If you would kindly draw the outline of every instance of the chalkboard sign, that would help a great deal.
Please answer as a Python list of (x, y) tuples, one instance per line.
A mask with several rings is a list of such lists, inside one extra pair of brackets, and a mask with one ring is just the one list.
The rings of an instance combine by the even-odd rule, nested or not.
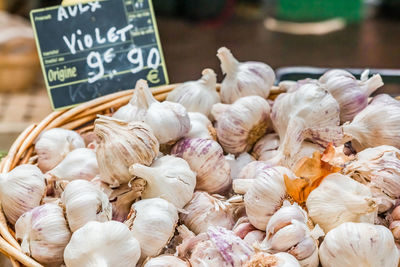
[(70, 6), (59, 6), (31, 11), (31, 19), (34, 30), (43, 73), (53, 109), (59, 109), (73, 106), (110, 93), (133, 88), (138, 78), (146, 79), (151, 87), (169, 83), (151, 0), (101, 0)]

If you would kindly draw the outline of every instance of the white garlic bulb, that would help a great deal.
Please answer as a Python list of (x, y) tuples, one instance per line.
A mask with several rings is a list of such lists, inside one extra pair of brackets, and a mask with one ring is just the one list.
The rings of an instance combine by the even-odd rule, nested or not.
[(137, 163), (132, 165), (129, 169), (130, 173), (136, 177), (144, 179), (147, 183), (144, 190), (141, 195), (142, 199), (160, 197), (170, 202), (178, 208), (183, 208), (184, 205), (191, 200), (196, 183), (196, 175), (190, 168), (188, 163), (183, 159), (167, 155), (160, 158), (156, 159), (150, 167)]
[(320, 246), (319, 253), (320, 260), (323, 267), (335, 267), (339, 266), (344, 267), (362, 266), (397, 267), (399, 262), (399, 253), (395, 245), (392, 234), (386, 227), (367, 223), (356, 223), (348, 222), (342, 224), (328, 232)]
[(390, 96), (385, 94), (382, 94), (374, 97), (369, 105), (354, 117), (353, 122), (344, 124), (343, 127), (344, 134), (348, 136), (352, 143), (353, 148), (357, 151), (360, 151), (366, 148), (382, 145), (391, 145), (400, 148), (400, 140), (399, 136), (400, 130), (400, 102)]
[(258, 252), (253, 255), (252, 256), (248, 262), (243, 266), (246, 267), (262, 267), (266, 266), (267, 267), (271, 266), (276, 267), (299, 267), (301, 266), (294, 256), (290, 255), (289, 253), (281, 252), (275, 254), (271, 254), (263, 252)]
[(54, 168), (46, 173), (46, 179), (48, 180), (53, 179), (70, 181), (78, 179), (91, 180), (99, 174), (99, 169), (98, 165), (95, 151), (91, 149), (85, 148), (77, 148), (68, 153), (64, 159)]
[(153, 258), (151, 258), (145, 263), (143, 267), (189, 267), (188, 263), (187, 263), (181, 259), (172, 255), (163, 255)]
[(23, 214), (18, 220), (15, 225), (15, 234), (18, 241), (21, 241), (21, 248), (23, 252), (43, 264), (58, 264), (62, 263), (64, 250), (70, 239), (71, 234), (64, 216), (63, 209), (56, 204), (48, 203), (33, 209)]
[[(261, 230), (265, 230), (269, 220), (276, 210), (280, 208), (286, 196), (286, 189), (284, 181), (284, 175), (291, 177), (296, 177), (288, 168), (278, 166), (264, 169), (260, 167), (256, 172), (253, 182), (244, 196), (244, 201), (247, 215), (252, 225)], [(240, 179), (234, 180), (239, 181)]]
[(67, 267), (86, 267), (109, 266), (118, 267), (135, 266), (140, 257), (140, 244), (133, 236), (126, 225), (122, 223), (114, 221), (102, 222), (91, 221), (73, 233), (70, 241), (64, 251), (64, 260)]
[(319, 262), (318, 255), (318, 244), (317, 239), (324, 234), (320, 228), (316, 226), (311, 232), (307, 224), (308, 220), (307, 213), (296, 203), (291, 205), (289, 201), (285, 201), (282, 206), (270, 219), (266, 228), (266, 237), (262, 244), (263, 248), (270, 252), (286, 252), (296, 257), (302, 267), (318, 267)]
[(270, 90), (275, 80), (275, 74), (271, 67), (264, 63), (250, 61), (241, 63), (236, 60), (229, 49), (223, 47), (218, 50), (217, 56), (221, 62), (221, 66), (222, 72), (226, 75), (221, 85), (221, 99), (223, 103), (232, 103), (242, 97), (254, 95), (266, 98), (269, 96)]
[(279, 136), (277, 133), (270, 133), (272, 134), (267, 134), (257, 141), (253, 147), (252, 152), (252, 154), (257, 160), (262, 161), (268, 160), (272, 158), (276, 155), (276, 151), (279, 147), (280, 143)]
[(8, 173), (0, 174), (0, 201), (6, 217), (10, 223), (14, 225), (18, 218), (24, 213), (40, 205), (42, 199), (45, 195), (46, 187), (44, 176), (38, 167), (33, 165), (25, 164), (16, 167)]
[(268, 102), (260, 96), (248, 96), (239, 99), (230, 105), (222, 104), (215, 104), (212, 109), (212, 113), (217, 122), (216, 129), (218, 139), (225, 152), (237, 155), (238, 154), (249, 151), (255, 142), (265, 134), (268, 126), (268, 120), (270, 113), (270, 108)]
[(84, 141), (80, 135), (73, 131), (60, 128), (54, 128), (42, 132), (39, 136), (35, 142), (35, 151), (38, 156), (38, 166), (42, 172), (46, 172), (54, 168), (58, 164), (62, 161), (67, 154), (74, 149), (79, 148), (84, 148), (85, 146)]
[(371, 190), (366, 186), (354, 180), (347, 176), (338, 173), (334, 173), (325, 177), (321, 184), (309, 194), (306, 203), (310, 218), (326, 232), (345, 222), (361, 222), (374, 223), (377, 211), (377, 206), (375, 201), (372, 197)]
[(365, 79), (361, 81), (357, 81), (350, 73), (333, 72), (336, 70), (330, 70), (326, 76), (324, 75), (319, 79), (322, 80), (325, 87), (339, 103), (340, 109), (340, 118), (342, 123), (352, 120), (356, 114), (357, 114), (367, 106), (368, 102), (368, 97), (376, 90), (383, 85), (381, 76), (378, 74), (368, 79), (369, 70), (366, 70), (364, 75)]
[(111, 220), (112, 216), (112, 207), (107, 196), (88, 181), (84, 180), (74, 180), (67, 185), (61, 197), (61, 201), (66, 213), (66, 217), (71, 231), (74, 232), (90, 221), (97, 221), (102, 222)]
[(347, 175), (371, 188), (373, 197), (377, 200), (379, 212), (384, 212), (390, 209), (394, 204), (396, 199), (400, 198), (400, 150), (392, 146), (384, 145), (366, 149), (356, 154), (355, 160), (348, 163), (342, 172)]
[(291, 93), (285, 93), (278, 96), (274, 103), (271, 116), (272, 121), (281, 141), (280, 149), (285, 157), (291, 157), (296, 154), (299, 150), (303, 141), (308, 139), (325, 147), (331, 142), (338, 145), (342, 140), (342, 130), (339, 126), (340, 122), (340, 113), (339, 106), (337, 102), (330, 93), (317, 84), (307, 84), (302, 86), (297, 90)]
[(231, 173), (231, 179), (235, 179), (239, 178), (239, 175), (242, 169), (251, 162), (255, 161), (255, 158), (245, 151), (244, 153), (239, 154), (235, 159), (235, 156), (231, 154), (226, 155), (225, 158), (229, 164), (230, 165)]
[(233, 228), (234, 221), (232, 209), (228, 202), (219, 199), (206, 193), (207, 192), (196, 191), (193, 196), (192, 200), (184, 207), (184, 211), (181, 213), (180, 217), (184, 224), (192, 231), (196, 234), (206, 232), (209, 226), (220, 226), (225, 228), (229, 230)]
[(150, 199), (146, 199), (138, 201), (132, 205), (131, 217), (124, 223), (129, 227), (135, 238), (139, 241), (141, 248), (141, 258), (145, 258), (151, 256), (157, 256), (165, 245), (166, 245), (173, 236), (178, 219), (178, 212), (175, 206), (164, 199), (158, 198), (154, 198)]
[(222, 193), (229, 189), (231, 184), (230, 169), (229, 163), (225, 160), (221, 146), (215, 141), (207, 139), (194, 138), (192, 139), (184, 139), (178, 142), (172, 149), (171, 154), (182, 158), (187, 161), (191, 169), (195, 172), (197, 177), (196, 184), (196, 189), (206, 191), (209, 193)]
[(215, 72), (211, 69), (204, 69), (202, 72), (202, 78), (196, 81), (191, 81), (183, 83), (171, 91), (168, 95), (166, 100), (179, 103), (185, 107), (188, 112), (200, 112), (210, 118), (211, 112), (210, 114), (212, 105), (220, 102), (220, 97), (216, 90), (216, 76)]
[(152, 129), (146, 124), (139, 122), (128, 123), (112, 118), (104, 116), (100, 116), (95, 122), (95, 133), (99, 136), (101, 140), (96, 151), (96, 155), (98, 163), (101, 180), (113, 187), (118, 187), (120, 184), (129, 182), (133, 176), (129, 172), (129, 167), (135, 163), (140, 163), (146, 165), (150, 165), (159, 152), (159, 143), (153, 133)]
[(211, 122), (204, 114), (197, 112), (188, 112), (188, 115), (190, 119), (190, 123), (191, 127), (190, 131), (183, 137), (187, 138), (198, 138), (216, 140), (216, 132)]
[(151, 127), (160, 144), (174, 143), (189, 132), (190, 128), (190, 121), (186, 109), (181, 104), (167, 101), (161, 102), (157, 101), (152, 94), (145, 80), (139, 80), (136, 85), (133, 97), (127, 105), (119, 109), (113, 116), (113, 117), (127, 122), (140, 121), (144, 122)]

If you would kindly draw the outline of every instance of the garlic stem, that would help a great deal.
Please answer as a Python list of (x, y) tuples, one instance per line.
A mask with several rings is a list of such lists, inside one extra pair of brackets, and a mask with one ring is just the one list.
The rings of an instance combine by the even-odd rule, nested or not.
[(245, 194), (253, 184), (254, 183), (254, 179), (236, 179), (234, 180), (233, 181), (233, 189), (235, 193), (240, 194)]
[(135, 90), (139, 93), (138, 98), (141, 100), (136, 103), (142, 104), (147, 110), (151, 105), (153, 103), (158, 102), (154, 97), (151, 92), (151, 91), (148, 87), (147, 82), (144, 80), (142, 79), (137, 82)]
[(374, 199), (369, 197), (362, 196), (356, 195), (349, 195), (345, 202), (344, 203), (349, 211), (359, 214), (363, 214), (370, 213), (376, 210), (377, 205)]
[(235, 59), (230, 50), (225, 47), (221, 47), (223, 48), (218, 49), (217, 53), (217, 57), (220, 59), (221, 63), (221, 68), (223, 73), (229, 76), (232, 75), (234, 75), (238, 69), (239, 65), (239, 62)]
[(136, 177), (144, 179), (148, 184), (152, 184), (156, 179), (153, 174), (154, 174), (154, 169), (153, 169), (142, 164), (135, 163), (137, 164), (133, 164), (129, 169), (129, 172)]
[(216, 76), (215, 72), (211, 69), (207, 69), (209, 68), (202, 70), (202, 76), (201, 80), (204, 84), (206, 86), (206, 90), (212, 91), (215, 92)]
[(369, 96), (379, 88), (384, 85), (384, 84), (380, 75), (379, 74), (375, 74), (369, 79), (365, 81), (362, 81), (360, 84), (366, 94), (366, 96)]

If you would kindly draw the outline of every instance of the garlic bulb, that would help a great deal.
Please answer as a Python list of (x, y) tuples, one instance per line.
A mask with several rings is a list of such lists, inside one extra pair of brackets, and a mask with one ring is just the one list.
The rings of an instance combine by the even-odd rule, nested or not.
[(308, 220), (307, 213), (296, 203), (292, 205), (289, 201), (285, 201), (282, 207), (270, 219), (266, 228), (266, 233), (267, 235), (261, 246), (269, 252), (287, 252), (296, 257), (302, 267), (318, 267), (319, 262), (318, 255), (318, 244), (317, 239), (324, 234), (320, 228), (316, 226), (311, 232), (308, 226)]
[(102, 222), (91, 221), (73, 233), (70, 241), (64, 251), (64, 260), (67, 267), (84, 267), (111, 266), (116, 267), (135, 266), (140, 257), (140, 244), (133, 236), (126, 225), (122, 223), (114, 221)]
[(99, 169), (96, 157), (96, 154), (94, 150), (86, 148), (77, 148), (67, 154), (65, 158), (53, 169), (46, 173), (46, 180), (52, 179), (72, 181), (78, 179), (91, 180), (99, 174)]
[(279, 135), (275, 133), (270, 133), (272, 134), (267, 134), (265, 135), (260, 139), (256, 142), (252, 150), (252, 154), (257, 160), (262, 161), (268, 160), (276, 155), (276, 151), (279, 147), (280, 144)]
[(191, 128), (189, 132), (183, 137), (187, 138), (198, 138), (216, 140), (216, 132), (211, 122), (204, 114), (197, 112), (188, 112), (188, 114), (190, 121)]
[(143, 121), (151, 127), (160, 144), (174, 143), (189, 132), (190, 128), (190, 121), (186, 109), (181, 104), (167, 101), (159, 102), (155, 99), (150, 90), (146, 81), (144, 80), (139, 80), (136, 85), (133, 97), (127, 105), (119, 109), (112, 117), (128, 122), (137, 121)]
[(271, 266), (276, 267), (299, 267), (301, 266), (294, 256), (291, 255), (287, 253), (281, 252), (275, 254), (271, 254), (263, 252), (257, 252), (257, 253), (253, 255), (249, 261), (243, 266), (246, 267), (267, 267)]
[(62, 263), (64, 249), (70, 240), (71, 234), (64, 216), (62, 208), (55, 204), (48, 203), (35, 208), (23, 214), (18, 220), (15, 225), (15, 235), (18, 241), (21, 241), (21, 248), (24, 253), (43, 264), (58, 264)]
[(242, 97), (256, 95), (266, 99), (269, 96), (270, 90), (275, 80), (275, 74), (271, 67), (264, 63), (258, 62), (239, 62), (234, 57), (229, 49), (223, 47), (218, 50), (217, 56), (221, 63), (222, 72), (226, 75), (221, 85), (220, 93), (222, 102), (230, 104)]
[(203, 190), (209, 193), (223, 193), (231, 186), (230, 168), (229, 163), (225, 160), (221, 146), (215, 141), (207, 139), (194, 138), (192, 139), (184, 139), (178, 142), (172, 149), (171, 154), (182, 158), (187, 161), (190, 167), (197, 175), (196, 186), (196, 190)]
[(40, 205), (41, 201), (45, 194), (46, 190), (45, 178), (39, 168), (33, 165), (25, 164), (16, 167), (8, 173), (0, 174), (0, 201), (6, 217), (9, 222), (14, 225), (18, 218), (24, 213)]
[(162, 255), (154, 258), (152, 258), (145, 263), (143, 267), (189, 267), (188, 263), (177, 257), (170, 255)]
[(342, 224), (328, 232), (323, 241), (320, 247), (319, 254), (320, 260), (323, 267), (334, 267), (339, 266), (343, 267), (364, 266), (397, 267), (399, 260), (399, 254), (394, 242), (393, 237), (389, 230), (383, 226), (366, 223), (356, 223), (348, 222)]
[(184, 211), (181, 213), (180, 217), (184, 224), (192, 231), (196, 234), (199, 234), (207, 231), (210, 226), (220, 226), (230, 230), (233, 226), (234, 222), (232, 211), (232, 207), (225, 201), (212, 196), (205, 192), (198, 191), (195, 192), (191, 201), (184, 207)]
[(281, 144), (279, 149), (282, 151), (284, 157), (291, 157), (296, 154), (299, 150), (303, 141), (308, 139), (325, 147), (331, 142), (335, 144), (342, 142), (342, 130), (339, 126), (340, 122), (340, 117), (339, 106), (337, 102), (328, 91), (315, 84), (307, 84), (302, 86), (297, 90), (291, 93), (285, 93), (278, 96), (274, 103), (271, 116), (272, 121), (280, 138)]
[(84, 180), (74, 180), (67, 185), (61, 197), (62, 205), (66, 212), (66, 217), (71, 231), (74, 232), (90, 221), (97, 221), (102, 222), (111, 220), (112, 216), (112, 207), (107, 196), (88, 181)]
[(344, 134), (348, 136), (351, 139), (353, 148), (357, 151), (360, 151), (366, 148), (382, 145), (391, 145), (400, 148), (400, 140), (399, 136), (400, 128), (400, 102), (390, 96), (385, 94), (382, 94), (375, 97), (368, 106), (355, 116), (352, 122), (344, 124), (343, 127)]
[(309, 194), (306, 203), (310, 218), (326, 232), (345, 222), (361, 222), (374, 223), (374, 219), (377, 211), (377, 206), (375, 201), (372, 197), (371, 190), (366, 186), (354, 180), (347, 176), (337, 173), (333, 173), (324, 178), (320, 185)]
[[(286, 189), (283, 176), (286, 175), (290, 177), (294, 177), (294, 174), (287, 168), (278, 166), (264, 169), (260, 167), (256, 172), (255, 178), (244, 196), (244, 201), (248, 218), (252, 225), (261, 230), (265, 230), (269, 220), (276, 210), (280, 208), (286, 196)], [(238, 179), (234, 181), (241, 181)]]
[(125, 223), (129, 227), (135, 238), (139, 241), (141, 248), (141, 258), (145, 258), (149, 256), (157, 256), (163, 248), (173, 236), (178, 219), (178, 212), (174, 205), (163, 199), (159, 198), (154, 198), (148, 199), (141, 200), (133, 204), (132, 207), (131, 215)]
[(74, 149), (79, 148), (84, 148), (85, 146), (84, 141), (80, 135), (73, 131), (60, 128), (54, 128), (42, 132), (39, 136), (35, 142), (35, 151), (38, 157), (38, 166), (42, 172), (46, 172), (54, 168), (58, 164), (62, 161), (67, 154)]
[(322, 80), (325, 87), (339, 103), (340, 109), (340, 119), (342, 123), (352, 120), (356, 114), (357, 114), (367, 106), (368, 102), (368, 97), (376, 90), (383, 85), (381, 76), (378, 74), (368, 79), (369, 70), (366, 70), (364, 75), (365, 79), (358, 82), (349, 72), (348, 74), (344, 73), (340, 74), (339, 72), (332, 73), (336, 70), (330, 70), (324, 78), (324, 75), (319, 79)]
[(128, 123), (104, 116), (100, 116), (95, 122), (95, 132), (100, 137), (101, 141), (96, 151), (96, 155), (101, 179), (113, 187), (118, 187), (120, 184), (129, 182), (132, 176), (129, 172), (129, 167), (135, 163), (140, 163), (146, 165), (150, 165), (159, 152), (159, 143), (150, 127), (144, 123), (138, 122)]
[(343, 172), (343, 173), (364, 184), (371, 188), (372, 196), (377, 200), (379, 212), (384, 212), (388, 210), (393, 206), (396, 199), (400, 198), (400, 150), (391, 146), (382, 145), (372, 148), (365, 149), (357, 154), (355, 160), (347, 164)]
[(171, 91), (168, 95), (166, 100), (169, 101), (179, 103), (186, 108), (187, 112), (199, 112), (209, 117), (212, 105), (220, 102), (220, 97), (216, 90), (216, 76), (215, 72), (211, 69), (206, 69), (202, 71), (202, 78), (196, 81), (191, 81), (183, 83)]
[(231, 154), (228, 154), (225, 158), (229, 164), (230, 165), (231, 173), (231, 179), (235, 179), (239, 178), (239, 175), (242, 169), (251, 162), (255, 161), (254, 157), (249, 154), (250, 153), (245, 152), (240, 154), (235, 158), (235, 156)]
[(270, 108), (268, 102), (264, 99), (258, 96), (248, 96), (239, 99), (230, 105), (222, 104), (215, 104), (212, 109), (212, 113), (217, 122), (216, 129), (218, 139), (225, 152), (237, 155), (238, 154), (249, 151), (256, 141), (265, 134), (268, 126), (268, 120), (270, 112)]
[(172, 203), (178, 208), (182, 208), (192, 198), (196, 182), (196, 175), (190, 168), (188, 163), (183, 159), (168, 155), (157, 159), (153, 163), (150, 167), (137, 163), (132, 165), (129, 169), (130, 173), (134, 176), (144, 179), (147, 183), (145, 188), (141, 195), (142, 199), (160, 197)]

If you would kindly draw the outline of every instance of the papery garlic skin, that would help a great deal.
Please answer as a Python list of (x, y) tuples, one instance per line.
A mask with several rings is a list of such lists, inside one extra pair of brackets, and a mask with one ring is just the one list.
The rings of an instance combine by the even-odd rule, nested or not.
[(149, 166), (159, 153), (159, 143), (152, 130), (148, 125), (140, 122), (127, 123), (110, 117), (100, 116), (95, 122), (95, 133), (100, 137), (101, 141), (96, 151), (96, 155), (98, 163), (101, 180), (113, 187), (117, 187), (121, 184), (129, 182), (133, 177), (129, 172), (129, 167), (135, 163), (139, 163)]
[(134, 237), (139, 241), (141, 248), (141, 258), (143, 259), (150, 256), (157, 256), (163, 248), (173, 236), (178, 219), (178, 212), (175, 206), (164, 199), (158, 198), (153, 198), (151, 199), (146, 199), (138, 201), (132, 205), (132, 215), (125, 223), (130, 229)]
[(91, 149), (85, 148), (77, 148), (67, 154), (65, 158), (53, 169), (46, 173), (46, 179), (54, 178), (58, 180), (63, 180), (72, 181), (78, 179), (82, 179), (90, 181), (99, 174), (99, 169), (98, 165), (95, 151)]
[(203, 190), (209, 193), (222, 193), (229, 189), (231, 184), (230, 169), (229, 163), (225, 159), (221, 146), (215, 141), (207, 139), (194, 138), (192, 139), (184, 139), (178, 142), (171, 150), (171, 154), (182, 158), (187, 161), (190, 167), (196, 174), (196, 190)]
[(112, 207), (106, 194), (105, 194), (88, 181), (84, 180), (74, 180), (67, 185), (61, 197), (62, 205), (66, 212), (66, 217), (71, 231), (74, 232), (90, 221), (96, 221), (103, 222), (111, 220), (112, 216)]
[(210, 118), (211, 112), (210, 114), (212, 105), (220, 102), (220, 97), (216, 89), (216, 76), (215, 72), (211, 69), (204, 69), (202, 72), (202, 78), (196, 81), (191, 81), (183, 83), (171, 91), (168, 95), (166, 99), (168, 101), (175, 102), (180, 104), (185, 107), (188, 112), (200, 112)]
[(356, 223), (348, 222), (342, 224), (328, 232), (321, 245), (319, 251), (319, 256), (323, 267), (334, 267), (339, 266), (343, 267), (362, 266), (397, 267), (399, 260), (399, 253), (396, 247), (392, 234), (386, 227), (367, 223)]
[(225, 158), (228, 162), (230, 165), (231, 172), (231, 176), (232, 180), (235, 179), (239, 178), (239, 175), (242, 169), (251, 162), (255, 161), (255, 158), (248, 153), (247, 152), (243, 152), (245, 153), (242, 153), (235, 158), (235, 156), (231, 154), (228, 154)]
[(343, 124), (343, 131), (346, 137), (347, 138), (352, 141), (353, 148), (358, 152), (364, 149), (381, 145), (388, 145), (400, 148), (400, 102), (386, 94), (381, 94), (374, 97), (369, 105), (354, 117), (353, 121), (350, 123)]
[(272, 134), (267, 134), (257, 141), (253, 147), (252, 151), (252, 155), (257, 159), (261, 161), (266, 160), (268, 156), (267, 155), (266, 153), (272, 153), (279, 148), (280, 143), (279, 136), (277, 133), (270, 133)]
[(345, 222), (364, 222), (373, 224), (377, 211), (377, 205), (372, 196), (371, 190), (366, 186), (354, 180), (347, 176), (338, 173), (334, 173), (325, 177), (321, 184), (309, 194), (306, 203), (310, 218), (326, 232)]
[(140, 257), (140, 244), (133, 236), (126, 225), (122, 223), (114, 221), (103, 222), (103, 223), (91, 221), (73, 233), (71, 240), (65, 249), (64, 254), (64, 260), (67, 267), (86, 267), (109, 266), (118, 267), (135, 266)]
[(276, 210), (280, 208), (286, 196), (286, 189), (283, 176), (286, 175), (290, 177), (294, 177), (294, 174), (287, 168), (278, 166), (259, 170), (256, 174), (256, 178), (251, 186), (244, 196), (244, 202), (249, 220), (254, 226), (260, 230), (265, 230), (269, 220)]
[[(378, 202), (379, 212), (384, 212), (391, 208), (396, 200), (400, 197), (400, 150), (392, 146), (381, 145), (373, 148), (369, 148), (357, 153), (355, 160), (348, 163), (342, 172), (347, 175), (371, 188), (373, 197), (377, 199)], [(384, 205), (388, 201), (390, 205)]]
[(85, 146), (84, 140), (82, 138), (79, 134), (73, 131), (60, 128), (54, 128), (42, 132), (36, 140), (35, 143), (35, 152), (38, 157), (38, 166), (42, 172), (46, 172), (52, 169), (63, 160), (68, 153), (73, 150), (77, 148), (84, 148)]
[(170, 255), (162, 255), (154, 258), (152, 258), (145, 263), (143, 267), (189, 267), (188, 263), (177, 257)]
[(70, 240), (71, 234), (64, 216), (62, 208), (55, 204), (48, 203), (35, 208), (23, 214), (18, 220), (15, 225), (15, 231), (16, 239), (21, 242), (21, 248), (23, 252), (43, 264), (61, 264), (63, 260), (63, 256), (64, 250)]
[[(325, 87), (339, 103), (340, 109), (340, 115), (341, 123), (351, 121), (354, 117), (356, 115), (368, 105), (368, 97), (376, 90), (383, 85), (382, 79), (379, 74), (375, 75), (369, 79), (358, 81), (349, 73), (343, 73), (331, 71), (327, 76), (323, 75), (320, 80), (322, 80)], [(366, 76), (368, 76), (369, 71), (367, 70)]]
[(342, 140), (342, 129), (339, 127), (340, 123), (340, 111), (338, 103), (329, 92), (322, 87), (316, 84), (305, 84), (295, 91), (291, 93), (280, 94), (275, 101), (272, 111), (271, 116), (272, 121), (281, 141), (280, 150), (285, 157), (293, 157), (299, 150), (303, 141), (306, 139), (325, 147), (331, 142), (338, 145)]
[(249, 96), (259, 96), (266, 99), (269, 96), (270, 90), (275, 80), (275, 74), (271, 67), (264, 63), (250, 61), (241, 63), (236, 60), (229, 49), (223, 47), (218, 50), (217, 56), (221, 62), (221, 66), (222, 72), (226, 75), (221, 85), (220, 93), (222, 102), (230, 104), (242, 97)]
[(196, 191), (193, 196), (192, 200), (184, 207), (184, 212), (181, 212), (180, 217), (184, 224), (192, 231), (196, 234), (199, 234), (207, 231), (210, 226), (220, 226), (230, 230), (234, 224), (234, 220), (231, 208), (228, 203), (224, 201), (212, 196), (205, 192)]
[(196, 182), (196, 175), (190, 168), (189, 164), (183, 159), (176, 157), (167, 155), (155, 160), (152, 165), (148, 167), (142, 164), (135, 163), (128, 169), (133, 176), (144, 179), (147, 183), (144, 190), (141, 195), (142, 199), (160, 197), (172, 203), (178, 208), (183, 208), (192, 198)]
[(280, 252), (275, 254), (271, 254), (263, 252), (257, 252), (257, 253), (253, 255), (249, 261), (243, 266), (246, 267), (258, 267), (262, 266), (262, 267), (266, 266), (281, 267), (299, 267), (301, 266), (294, 256), (284, 252)]
[(45, 194), (46, 190), (46, 186), (44, 176), (38, 167), (33, 165), (25, 164), (16, 167), (8, 173), (0, 174), (0, 200), (5, 216), (10, 223), (14, 225), (18, 218), (24, 213), (40, 205), (41, 201)]
[(216, 132), (211, 122), (204, 114), (197, 112), (188, 112), (188, 115), (190, 119), (190, 123), (191, 127), (190, 131), (183, 137), (187, 138), (198, 138), (216, 140)]
[(144, 122), (151, 127), (160, 144), (174, 143), (188, 133), (190, 129), (190, 121), (186, 109), (181, 104), (167, 101), (159, 102), (155, 99), (150, 90), (146, 81), (144, 80), (139, 80), (136, 85), (133, 97), (124, 110), (120, 112), (116, 112), (112, 117), (128, 122), (139, 121)]
[[(268, 120), (270, 112), (270, 108), (268, 102), (260, 96), (248, 96), (239, 99), (230, 105), (222, 104), (215, 104), (212, 109), (212, 113), (217, 122), (216, 129), (218, 139), (225, 152), (237, 155), (241, 153), (249, 151), (255, 142), (264, 135), (268, 127)], [(221, 108), (223, 111), (219, 111)]]

